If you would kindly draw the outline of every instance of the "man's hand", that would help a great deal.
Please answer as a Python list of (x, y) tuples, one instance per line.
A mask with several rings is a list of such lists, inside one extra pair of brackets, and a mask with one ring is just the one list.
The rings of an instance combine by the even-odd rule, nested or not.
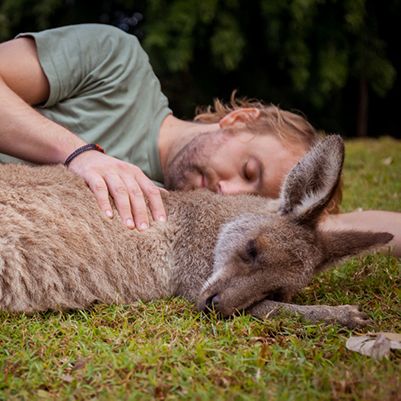
[(158, 188), (137, 166), (119, 160), (112, 157), (96, 151), (88, 151), (81, 154), (72, 160), (68, 168), (70, 170), (83, 178), (96, 197), (100, 209), (109, 217), (113, 216), (109, 195), (114, 199), (114, 202), (123, 222), (129, 228), (136, 228), (140, 230), (145, 230), (149, 225), (149, 220), (147, 212), (146, 198), (148, 201), (152, 216), (155, 221), (166, 221), (166, 215), (161, 196), (162, 189)]

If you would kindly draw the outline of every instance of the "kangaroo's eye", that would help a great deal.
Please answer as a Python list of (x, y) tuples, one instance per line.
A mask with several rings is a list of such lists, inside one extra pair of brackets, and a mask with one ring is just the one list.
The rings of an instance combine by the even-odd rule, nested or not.
[(250, 239), (246, 244), (244, 252), (239, 253), (242, 260), (248, 263), (255, 261), (255, 260), (258, 255), (258, 251), (257, 247), (256, 242), (254, 239)]
[(256, 241), (254, 240), (249, 240), (246, 246), (246, 252), (250, 259), (255, 259), (258, 253), (256, 245)]

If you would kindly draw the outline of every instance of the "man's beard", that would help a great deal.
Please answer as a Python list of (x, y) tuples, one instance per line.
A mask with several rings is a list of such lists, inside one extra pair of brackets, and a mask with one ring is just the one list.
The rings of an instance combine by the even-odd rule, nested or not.
[[(170, 162), (169, 160), (164, 179), (164, 183), (167, 189), (174, 190), (189, 190), (197, 187), (191, 178), (207, 175), (210, 170), (209, 166), (209, 162), (212, 152), (216, 151), (225, 141), (224, 137), (221, 132), (214, 131), (200, 134), (195, 137), (178, 152)], [(208, 182), (211, 183), (211, 177), (208, 177)]]

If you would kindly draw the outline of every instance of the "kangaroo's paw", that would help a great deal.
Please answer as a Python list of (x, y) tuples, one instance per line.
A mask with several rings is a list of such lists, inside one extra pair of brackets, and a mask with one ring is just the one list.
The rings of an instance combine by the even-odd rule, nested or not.
[(333, 314), (334, 320), (350, 328), (354, 328), (363, 327), (367, 325), (371, 322), (367, 314), (361, 311), (359, 306), (355, 305), (342, 305), (336, 307), (335, 306), (336, 310)]
[(248, 312), (257, 317), (262, 318), (267, 318), (282, 311), (289, 313), (299, 314), (310, 321), (317, 322), (322, 321), (328, 323), (337, 323), (352, 328), (363, 327), (370, 323), (368, 316), (364, 312), (360, 311), (358, 306), (352, 305), (329, 306), (327, 305), (297, 305), (266, 300), (248, 309)]

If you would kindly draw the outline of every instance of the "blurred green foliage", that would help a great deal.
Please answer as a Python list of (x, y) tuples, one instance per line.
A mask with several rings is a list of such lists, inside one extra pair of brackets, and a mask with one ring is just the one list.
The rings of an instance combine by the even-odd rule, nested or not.
[[(89, 1), (65, 0), (1, 0), (0, 5), (0, 39), (6, 39), (21, 31), (42, 29), (79, 22), (102, 22), (116, 25), (140, 37), (176, 113), (181, 116), (191, 117), (196, 104), (209, 104), (215, 95), (227, 99), (233, 89), (238, 88), (240, 95), (262, 98), (267, 102), (279, 103), (282, 107), (302, 109), (319, 128), (350, 134), (354, 134), (359, 105), (369, 102), (374, 113), (369, 115), (366, 110), (358, 116), (371, 124), (370, 132), (378, 133), (395, 132), (400, 125), (394, 119), (389, 121), (387, 115), (393, 115), (392, 106), (399, 98), (400, 85), (396, 78), (401, 65), (396, 39), (401, 7), (401, 0), (388, 0), (384, 7), (374, 0), (255, 0), (141, 0)], [(360, 89), (366, 84), (367, 92)]]

